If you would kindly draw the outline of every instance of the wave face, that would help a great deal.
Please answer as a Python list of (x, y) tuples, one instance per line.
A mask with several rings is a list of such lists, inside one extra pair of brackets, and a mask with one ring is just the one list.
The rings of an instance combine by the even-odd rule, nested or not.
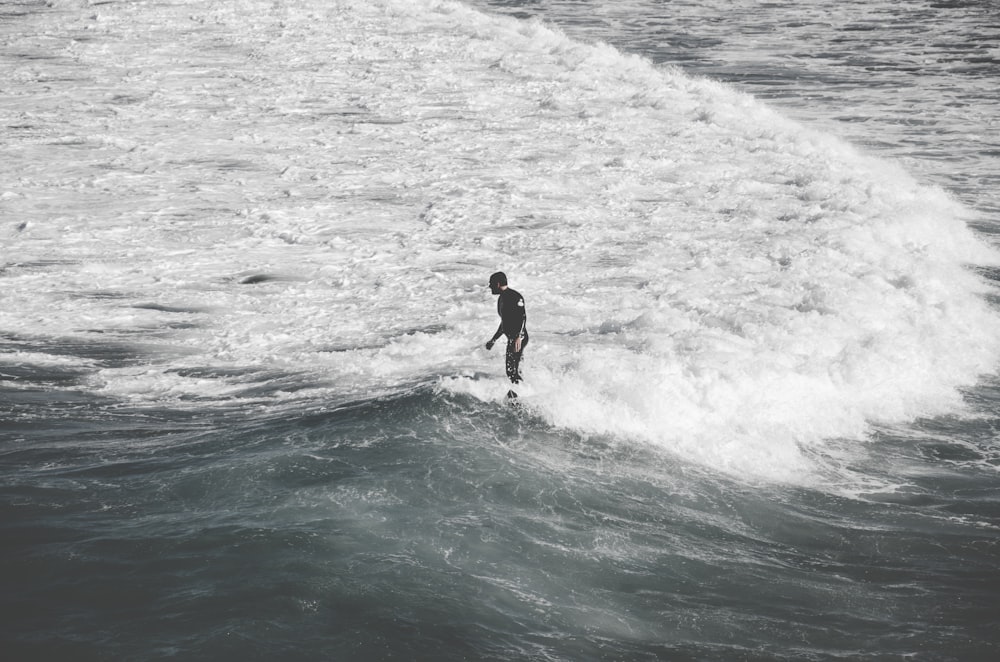
[(814, 473), (828, 439), (863, 439), (869, 426), (960, 409), (959, 389), (995, 368), (1000, 352), (996, 314), (983, 299), (988, 288), (967, 266), (999, 264), (1000, 256), (966, 228), (970, 212), (939, 189), (919, 184), (902, 169), (786, 118), (744, 93), (605, 46), (580, 43), (541, 23), (486, 16), (456, 2), (268, 2), (107, 5), (81, 12), (80, 1), (54, 2), (51, 14), (73, 39), (54, 46), (41, 30), (12, 35), (6, 92), (20, 111), (2, 171), (5, 315), (5, 362), (36, 366), (56, 387), (83, 388), (112, 398), (192, 407), (323, 398), (336, 403), (429, 382), (491, 400), (503, 393), (501, 357), (480, 350), (496, 324), (485, 280), (502, 268), (527, 301), (532, 343), (525, 361), (525, 404), (552, 426), (654, 444), (688, 460), (754, 479), (799, 480)]

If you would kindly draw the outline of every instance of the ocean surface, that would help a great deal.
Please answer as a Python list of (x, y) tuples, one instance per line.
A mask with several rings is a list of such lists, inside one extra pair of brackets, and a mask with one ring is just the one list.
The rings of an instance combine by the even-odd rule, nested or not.
[[(469, 0), (4, 0), (0, 5), (0, 629), (3, 660), (542, 660), (861, 660), (994, 661), (1000, 656), (1000, 6), (992, 0)], [(502, 351), (484, 349), (498, 322), (486, 279), (501, 269), (526, 299), (530, 337), (516, 406), (507, 401)]]

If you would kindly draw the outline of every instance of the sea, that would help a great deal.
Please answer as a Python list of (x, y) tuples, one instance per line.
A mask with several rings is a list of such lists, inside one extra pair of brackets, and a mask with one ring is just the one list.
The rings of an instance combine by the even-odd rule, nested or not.
[[(770, 661), (882, 660), (988, 662), (1000, 657), (1000, 3), (990, 0), (0, 0), (0, 656), (16, 661)], [(502, 347), (484, 348), (499, 323), (488, 275), (501, 269), (525, 299), (529, 333), (516, 400), (508, 398)]]

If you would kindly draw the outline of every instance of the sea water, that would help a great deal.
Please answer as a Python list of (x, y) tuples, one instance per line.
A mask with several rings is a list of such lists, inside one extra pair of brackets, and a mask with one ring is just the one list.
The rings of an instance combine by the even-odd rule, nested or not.
[[(998, 317), (1000, 141), (996, 117), (1000, 16), (991, 1), (759, 2), (328, 0), (113, 2), (57, 0), (0, 5), (0, 175), (0, 476), (3, 648), (14, 659), (674, 660), (995, 659), (1000, 576)], [(507, 403), (501, 351), (482, 347), (498, 324), (486, 279), (501, 268), (526, 299), (530, 337), (517, 407)]]

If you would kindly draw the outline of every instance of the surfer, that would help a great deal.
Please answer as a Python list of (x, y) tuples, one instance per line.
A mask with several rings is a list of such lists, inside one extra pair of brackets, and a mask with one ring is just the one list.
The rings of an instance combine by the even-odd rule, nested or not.
[[(492, 294), (498, 295), (497, 308), (501, 321), (496, 333), (486, 344), (486, 349), (490, 351), (498, 338), (504, 334), (507, 338), (507, 344), (505, 365), (507, 376), (514, 385), (521, 381), (520, 366), (523, 351), (529, 339), (526, 327), (526, 315), (523, 297), (516, 291), (509, 287), (506, 275), (502, 272), (497, 272), (491, 275), (489, 284)], [(511, 397), (516, 397), (512, 391), (507, 394)]]

